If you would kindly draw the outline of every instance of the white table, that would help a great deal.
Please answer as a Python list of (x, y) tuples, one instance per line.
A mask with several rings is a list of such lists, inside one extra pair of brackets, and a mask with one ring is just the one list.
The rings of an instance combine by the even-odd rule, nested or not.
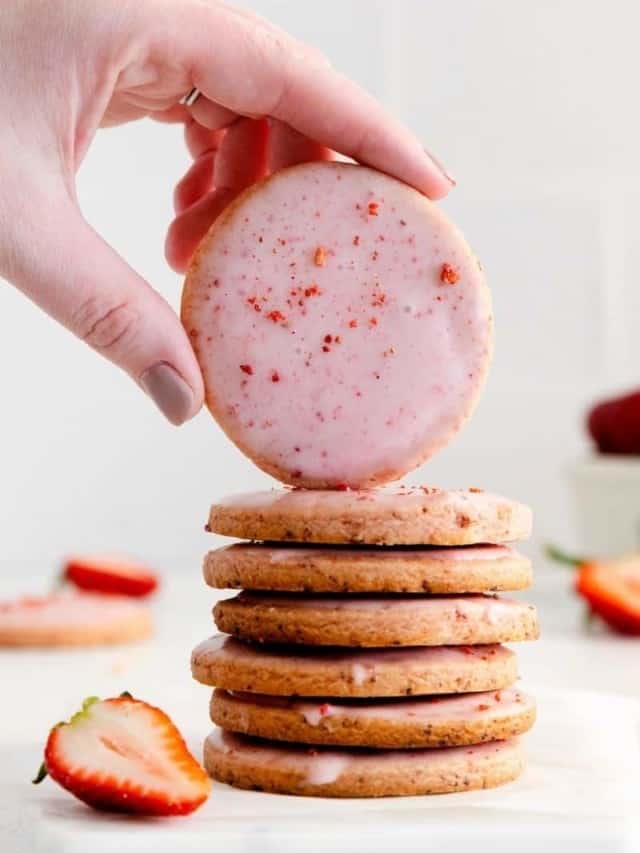
[[(216, 595), (202, 586), (198, 577), (169, 583), (157, 604), (158, 637), (153, 643), (136, 647), (67, 652), (0, 652), (0, 676), (3, 683), (0, 744), (0, 850), (5, 853), (85, 853), (221, 849), (224, 853), (276, 851), (419, 850), (456, 851), (466, 849), (500, 851), (568, 850), (640, 850), (640, 827), (631, 815), (640, 816), (640, 765), (637, 742), (640, 701), (640, 642), (579, 632), (579, 610), (566, 589), (565, 575), (557, 574), (545, 579), (530, 596), (540, 605), (545, 635), (539, 643), (518, 645), (524, 683), (534, 685), (540, 701), (540, 722), (528, 738), (531, 766), (523, 779), (503, 789), (431, 798), (375, 801), (336, 801), (281, 797), (237, 791), (216, 784), (211, 800), (192, 818), (163, 821), (141, 821), (97, 815), (72, 799), (49, 781), (36, 789), (29, 785), (41, 758), (42, 745), (51, 724), (75, 711), (84, 695), (112, 695), (126, 689), (168, 710), (185, 733), (196, 756), (200, 754), (202, 738), (208, 729), (207, 689), (191, 681), (188, 666), (190, 648), (211, 631), (210, 607)], [(0, 585), (0, 598), (24, 587), (23, 581), (6, 579)], [(616, 692), (617, 696), (557, 692), (565, 689)]]

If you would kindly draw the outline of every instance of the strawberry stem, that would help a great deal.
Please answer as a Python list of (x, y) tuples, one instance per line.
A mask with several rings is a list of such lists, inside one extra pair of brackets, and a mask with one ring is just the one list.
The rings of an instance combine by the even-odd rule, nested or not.
[(549, 543), (544, 547), (544, 551), (547, 557), (556, 562), (576, 568), (589, 561), (586, 558), (579, 556), (569, 554), (558, 547)]
[(44, 760), (40, 766), (40, 767), (36, 776), (32, 781), (33, 785), (39, 784), (47, 777), (48, 773)]

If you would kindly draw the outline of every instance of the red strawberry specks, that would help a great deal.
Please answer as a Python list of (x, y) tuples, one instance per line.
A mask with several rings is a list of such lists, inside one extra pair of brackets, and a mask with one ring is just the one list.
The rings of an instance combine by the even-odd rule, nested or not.
[(269, 312), (266, 316), (267, 319), (274, 323), (282, 323), (286, 321), (286, 317), (281, 311), (276, 309)]
[(271, 378), (271, 382), (276, 383), (280, 381), (280, 376), (277, 370), (272, 370), (270, 378)]
[(358, 320), (356, 319), (351, 319), (348, 324), (349, 328), (357, 328), (358, 326)]
[(327, 251), (324, 247), (318, 246), (314, 253), (314, 264), (319, 267), (323, 267), (326, 265)]
[(248, 375), (253, 375), (254, 371), (253, 372), (253, 367), (249, 364), (241, 364), (239, 367), (242, 372)]
[(319, 706), (319, 710), (320, 716), (324, 717), (328, 715), (330, 711), (330, 706), (328, 703), (324, 703)]
[(370, 201), (367, 206), (367, 211), (370, 216), (377, 216), (379, 212), (379, 202)]
[(447, 263), (443, 263), (440, 272), (440, 281), (445, 284), (454, 285), (459, 281), (459, 274), (453, 266)]

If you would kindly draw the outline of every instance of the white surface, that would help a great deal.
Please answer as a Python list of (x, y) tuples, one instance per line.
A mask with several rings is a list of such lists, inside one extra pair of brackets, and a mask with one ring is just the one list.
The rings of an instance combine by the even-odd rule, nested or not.
[[(280, 851), (352, 851), (364, 843), (372, 851), (389, 849), (455, 851), (469, 847), (483, 851), (538, 851), (546, 842), (561, 843), (564, 851), (635, 850), (640, 844), (639, 826), (633, 816), (640, 817), (640, 787), (638, 741), (640, 717), (640, 674), (637, 662), (639, 644), (601, 635), (579, 635), (567, 605), (557, 612), (545, 602), (562, 600), (562, 585), (536, 591), (545, 618), (562, 626), (562, 634), (551, 628), (542, 641), (517, 645), (525, 687), (538, 696), (539, 723), (526, 739), (531, 765), (522, 779), (512, 785), (491, 791), (428, 798), (340, 802), (278, 797), (232, 790), (217, 784), (209, 803), (193, 817), (159, 822), (115, 818), (92, 813), (48, 781), (37, 789), (28, 784), (40, 761), (43, 742), (50, 724), (73, 713), (84, 695), (112, 695), (126, 689), (166, 709), (182, 729), (197, 756), (208, 729), (208, 689), (190, 680), (187, 663), (192, 646), (211, 631), (209, 607), (216, 595), (195, 577), (188, 583), (171, 583), (156, 606), (159, 632), (155, 642), (134, 648), (65, 652), (0, 652), (0, 678), (11, 690), (3, 690), (0, 741), (0, 850), (4, 853), (98, 853), (109, 851), (196, 851), (224, 845), (224, 853)], [(0, 599), (24, 582), (0, 583)], [(594, 687), (628, 693), (627, 697), (595, 691)]]
[[(522, 779), (502, 788), (454, 795), (379, 800), (339, 801), (286, 797), (241, 791), (215, 783), (211, 799), (192, 817), (167, 821), (149, 821), (117, 818), (92, 812), (49, 783), (35, 790), (27, 788), (24, 778), (37, 763), (37, 748), (0, 746), (4, 787), (2, 802), (9, 813), (3, 853), (26, 849), (51, 853), (100, 853), (112, 850), (141, 851), (208, 850), (211, 844), (224, 844), (224, 852), (298, 849), (348, 851), (364, 832), (370, 834), (367, 849), (384, 851), (402, 841), (402, 850), (424, 850), (424, 831), (428, 828), (430, 841), (437, 850), (464, 850), (473, 836), (482, 833), (474, 846), (478, 850), (536, 849), (556, 838), (561, 824), (566, 851), (597, 849), (596, 840), (608, 837), (609, 849), (633, 849), (640, 844), (640, 752), (638, 748), (639, 702), (618, 697), (546, 688), (528, 688), (537, 694), (540, 708), (538, 724), (526, 740), (531, 761)], [(186, 725), (187, 715), (181, 714), (181, 724)], [(189, 740), (198, 744), (202, 734)]]
[[(632, 0), (586, 3), (582, 0), (429, 0), (326, 0), (321, 4), (294, 0), (258, 0), (246, 3), (326, 50), (335, 64), (367, 86), (408, 122), (458, 178), (458, 187), (446, 205), (483, 261), (495, 300), (497, 343), (493, 370), (478, 412), (459, 438), (416, 477), (450, 486), (480, 485), (527, 501), (535, 507), (537, 536), (568, 541), (569, 500), (559, 472), (584, 444), (580, 423), (582, 408), (592, 396), (637, 381), (640, 358), (638, 265), (640, 220), (640, 110), (636, 109), (639, 56), (636, 47), (640, 6)], [(132, 382), (49, 321), (10, 288), (0, 286), (0, 355), (3, 383), (0, 510), (3, 559), (45, 563), (70, 549), (105, 548), (161, 557), (165, 566), (197, 566), (204, 544), (199, 534), (210, 500), (226, 492), (258, 488), (269, 482), (229, 443), (203, 412), (197, 422), (177, 431), (164, 424)], [(181, 282), (163, 262), (164, 233), (171, 216), (171, 188), (188, 163), (178, 129), (145, 122), (99, 133), (79, 177), (79, 197), (88, 218), (146, 278), (176, 305)]]

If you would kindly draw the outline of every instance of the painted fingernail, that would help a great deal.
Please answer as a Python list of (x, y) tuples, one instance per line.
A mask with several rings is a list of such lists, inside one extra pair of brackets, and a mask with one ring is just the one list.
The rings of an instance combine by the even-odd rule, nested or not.
[(456, 186), (456, 181), (454, 177), (448, 172), (446, 168), (443, 164), (432, 152), (425, 148), (424, 150), (436, 167), (453, 186)]
[(144, 390), (168, 420), (174, 425), (179, 426), (188, 419), (193, 409), (194, 397), (192, 389), (169, 363), (160, 362), (147, 370), (140, 376), (139, 383)]

